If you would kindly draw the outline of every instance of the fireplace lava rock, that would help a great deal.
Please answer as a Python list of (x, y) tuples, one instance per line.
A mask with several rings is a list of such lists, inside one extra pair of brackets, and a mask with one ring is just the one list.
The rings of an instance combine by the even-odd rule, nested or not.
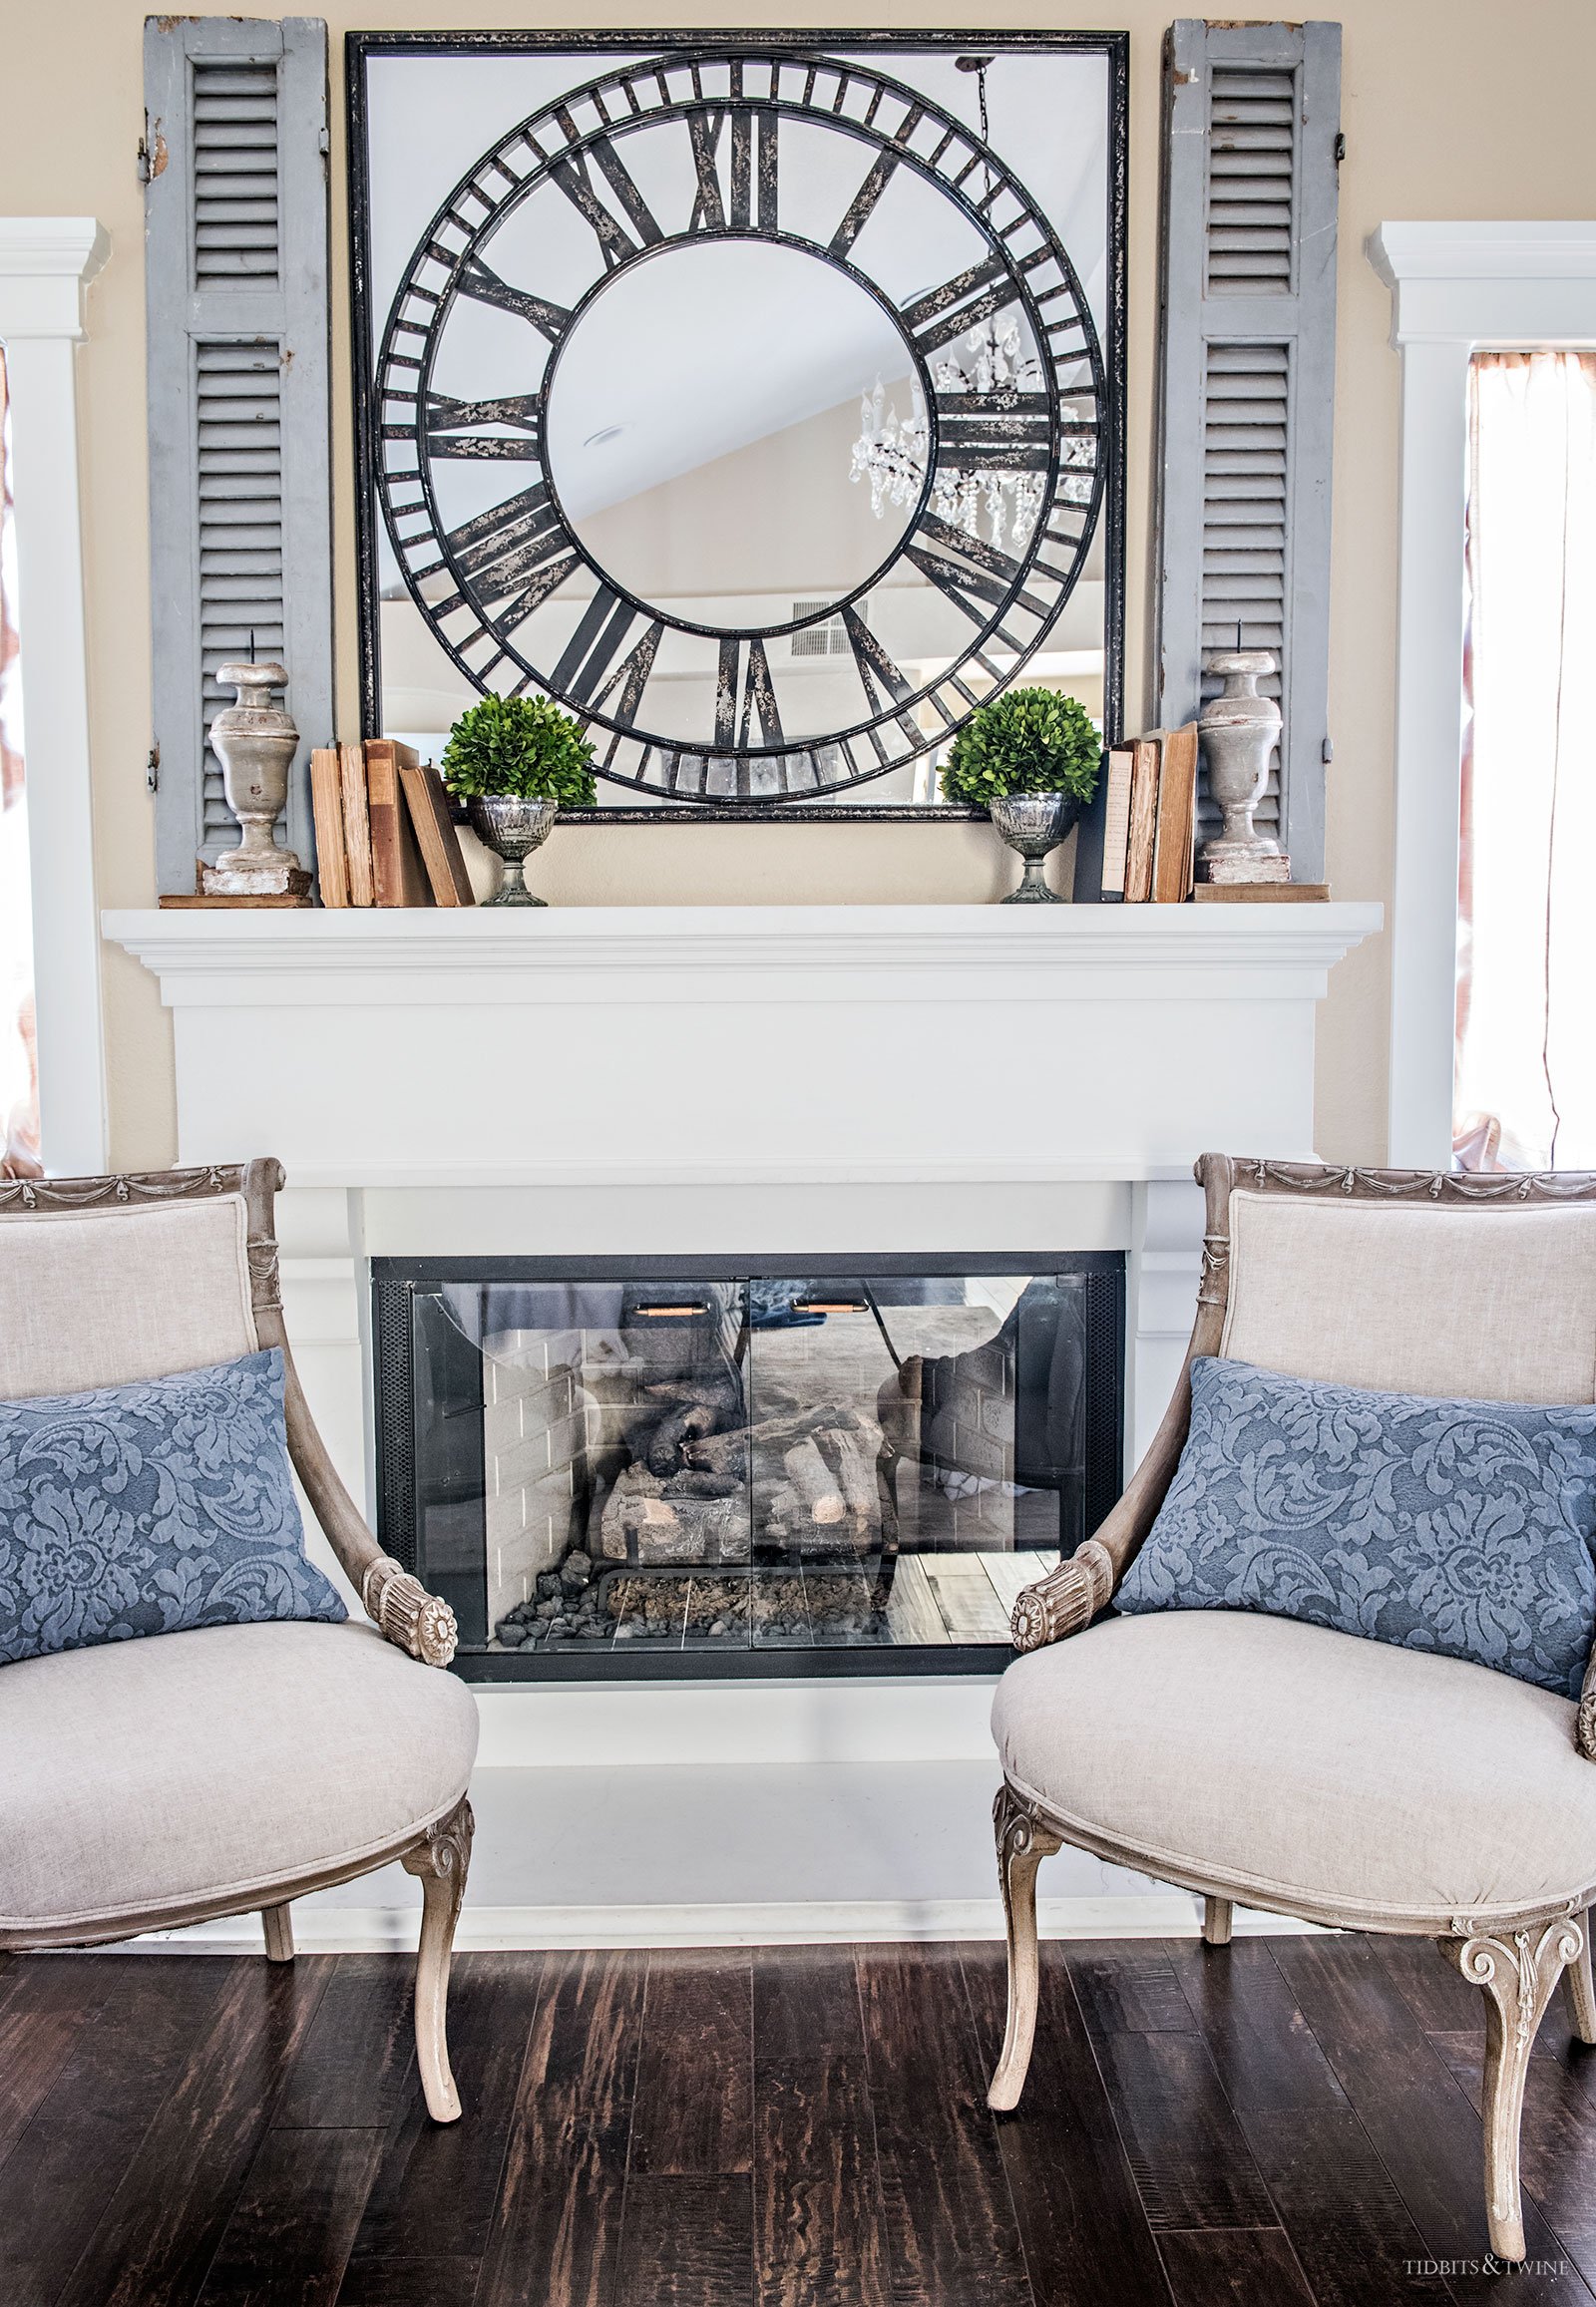
[(495, 1628), (495, 1638), (501, 1646), (517, 1650), (544, 1637), (608, 1641), (613, 1634), (613, 1622), (598, 1609), (592, 1557), (583, 1549), (572, 1548), (558, 1568), (538, 1574), (534, 1594), (508, 1611)]

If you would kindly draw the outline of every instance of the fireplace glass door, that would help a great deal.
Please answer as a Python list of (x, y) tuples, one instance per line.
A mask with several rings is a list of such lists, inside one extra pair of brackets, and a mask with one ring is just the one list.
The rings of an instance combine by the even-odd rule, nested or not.
[(1090, 1532), (1118, 1490), (1123, 1284), (1118, 1257), (1087, 1256), (1025, 1272), (862, 1272), (845, 1275), (550, 1273), (505, 1260), (481, 1272), (378, 1261), (383, 1542), (457, 1609), (467, 1672), (489, 1676), (819, 1671), (951, 1668), (1003, 1645), (1016, 1592)]

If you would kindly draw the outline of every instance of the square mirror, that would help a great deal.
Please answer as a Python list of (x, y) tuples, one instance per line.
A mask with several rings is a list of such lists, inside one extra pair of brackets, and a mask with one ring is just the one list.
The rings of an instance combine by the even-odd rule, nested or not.
[(694, 31), (622, 51), (605, 35), (349, 35), (364, 726), (437, 755), (454, 718), (481, 693), (550, 695), (582, 718), (594, 744), (600, 810), (717, 817), (944, 813), (937, 769), (979, 704), (1016, 679), (1078, 696), (1110, 742), (1118, 735), (1123, 578), (1124, 35), (879, 33), (853, 47), (794, 33), (721, 37)]

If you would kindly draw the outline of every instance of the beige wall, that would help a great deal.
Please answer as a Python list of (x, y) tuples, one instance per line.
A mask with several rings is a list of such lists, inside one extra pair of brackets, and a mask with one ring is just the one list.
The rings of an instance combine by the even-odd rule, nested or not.
[[(1532, 0), (1505, 14), (1497, 0), (1346, 0), (1343, 178), (1331, 704), (1337, 755), (1329, 796), (1329, 871), (1338, 896), (1390, 898), (1397, 361), (1388, 348), (1389, 299), (1363, 255), (1366, 236), (1384, 217), (1573, 217), (1590, 212), (1588, 105), (1596, 59), (1596, 10), (1589, 0)], [(134, 159), (142, 124), (142, 0), (0, 0), (0, 213), (95, 213), (111, 232), (113, 258), (92, 293), (82, 377), (89, 563), (96, 853), (101, 897), (110, 906), (153, 902), (153, 831), (144, 767), (150, 738), (141, 192)], [(987, 828), (914, 826), (570, 829), (551, 844), (542, 885), (566, 903), (987, 900), (1003, 877)], [(1129, 363), (1130, 714), (1147, 708), (1147, 555), (1155, 314), (1159, 48), (1169, 3), (1037, 7), (1010, 0), (1000, 19), (1017, 27), (1130, 22), (1133, 35)], [(371, 0), (366, 7), (333, 6), (334, 414), (340, 696), (344, 735), (355, 729), (352, 504), (339, 37), (350, 26), (526, 25), (526, 7), (491, 0)], [(1379, 1158), (1385, 1139), (1387, 959), (1383, 941), (1342, 964), (1323, 1023), (1319, 1130), (1328, 1157)], [(169, 1028), (151, 979), (114, 951), (106, 961), (115, 1161), (124, 1165), (161, 1163), (175, 1148)], [(880, 0), (865, 10), (832, 0), (811, 19), (790, 0), (695, 8), (638, 1), (623, 12), (628, 23), (966, 25), (989, 12), (964, 0)], [(569, 0), (535, 22), (603, 25), (622, 12)]]

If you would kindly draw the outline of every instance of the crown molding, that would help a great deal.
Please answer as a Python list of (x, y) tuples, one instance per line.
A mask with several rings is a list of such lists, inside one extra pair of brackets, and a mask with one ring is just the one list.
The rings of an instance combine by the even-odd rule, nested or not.
[(1596, 277), (1596, 218), (1553, 221), (1387, 221), (1368, 240), (1370, 259), (1390, 286), (1413, 278), (1473, 278), (1482, 276), (1519, 278)]
[(1416, 341), (1515, 344), (1538, 344), (1596, 338), (1596, 219), (1530, 221), (1384, 221), (1365, 243), (1370, 262), (1393, 292), (1392, 343), (1396, 349)]
[(47, 337), (81, 338), (84, 333), (84, 290), (109, 259), (112, 241), (104, 226), (93, 216), (0, 216), (0, 338)]

